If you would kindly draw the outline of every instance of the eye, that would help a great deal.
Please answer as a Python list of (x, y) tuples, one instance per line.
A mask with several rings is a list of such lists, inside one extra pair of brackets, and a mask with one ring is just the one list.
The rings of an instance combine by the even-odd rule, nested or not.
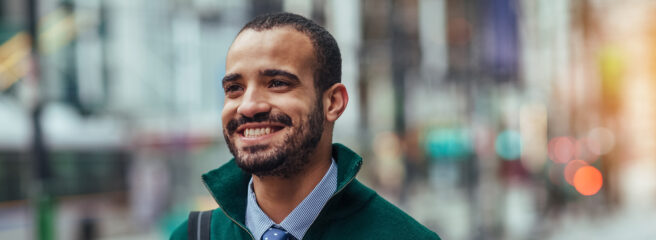
[(274, 79), (270, 81), (269, 86), (269, 87), (274, 88), (285, 87), (290, 85), (290, 84), (284, 81)]
[(239, 85), (237, 84), (232, 84), (224, 86), (224, 90), (227, 95), (233, 95), (244, 89)]

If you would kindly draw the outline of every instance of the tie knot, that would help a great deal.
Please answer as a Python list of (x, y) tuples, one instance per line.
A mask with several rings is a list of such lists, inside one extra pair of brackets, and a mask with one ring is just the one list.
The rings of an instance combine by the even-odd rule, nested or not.
[(294, 239), (291, 234), (290, 234), (285, 230), (284, 229), (273, 226), (272, 226), (263, 234), (261, 239), (264, 240), (285, 240)]

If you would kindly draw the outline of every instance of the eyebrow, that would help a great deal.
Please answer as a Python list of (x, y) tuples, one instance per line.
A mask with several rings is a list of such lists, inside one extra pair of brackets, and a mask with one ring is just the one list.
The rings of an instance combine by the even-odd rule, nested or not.
[(261, 71), (260, 74), (265, 76), (272, 77), (279, 76), (283, 76), (295, 81), (296, 82), (300, 82), (299, 78), (296, 75), (286, 71), (278, 69), (268, 69)]
[(222, 83), (224, 84), (229, 82), (233, 82), (236, 81), (242, 77), (241, 74), (235, 73), (231, 74), (228, 74), (223, 77)]
[[(281, 69), (267, 69), (260, 71), (260, 75), (271, 77), (279, 76), (283, 76), (288, 78), (296, 82), (300, 82), (299, 78), (296, 75)], [(242, 78), (242, 75), (238, 73), (232, 73), (224, 76), (222, 80), (222, 84), (225, 84), (229, 82), (233, 82), (238, 80)]]

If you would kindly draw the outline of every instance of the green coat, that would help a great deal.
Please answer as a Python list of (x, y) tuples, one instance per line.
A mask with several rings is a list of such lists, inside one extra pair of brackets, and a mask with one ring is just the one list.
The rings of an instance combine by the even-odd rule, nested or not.
[[(404, 212), (381, 197), (374, 191), (360, 183), (355, 177), (362, 164), (362, 158), (346, 147), (340, 144), (333, 144), (332, 155), (338, 166), (338, 183), (337, 190), (326, 204), (315, 221), (306, 233), (303, 239), (439, 239), (438, 235), (425, 227)], [(210, 235), (212, 239), (254, 239), (251, 232), (245, 227), (245, 221), (247, 186), (251, 176), (243, 172), (236, 164), (233, 159), (219, 168), (211, 171), (202, 176), (204, 183), (220, 207), (212, 211), (212, 215)], [(187, 239), (187, 220), (172, 233), (171, 240), (178, 240)]]

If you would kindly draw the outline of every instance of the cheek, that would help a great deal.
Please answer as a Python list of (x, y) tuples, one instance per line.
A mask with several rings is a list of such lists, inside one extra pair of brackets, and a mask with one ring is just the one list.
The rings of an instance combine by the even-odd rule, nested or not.
[(222, 122), (223, 126), (225, 126), (229, 120), (233, 119), (236, 112), (236, 107), (237, 105), (233, 103), (226, 103), (223, 108), (221, 114)]
[(285, 106), (287, 107), (282, 110), (282, 111), (287, 114), (293, 119), (293, 123), (296, 125), (302, 122), (303, 122), (307, 121), (315, 106), (313, 105), (299, 104), (302, 102), (296, 102), (296, 104), (290, 104)]

